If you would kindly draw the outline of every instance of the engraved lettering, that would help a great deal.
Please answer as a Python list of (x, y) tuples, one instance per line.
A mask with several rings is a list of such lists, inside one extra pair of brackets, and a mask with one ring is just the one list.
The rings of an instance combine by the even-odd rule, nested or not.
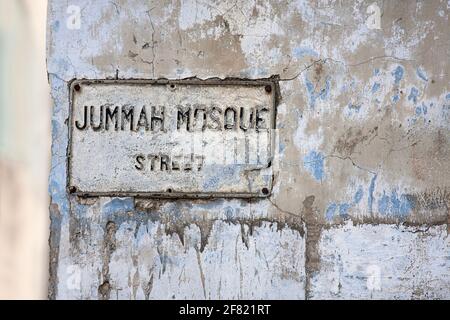
[(177, 171), (181, 169), (180, 168), (179, 162), (180, 156), (176, 156), (174, 157), (173, 157), (171, 166), (173, 171)]
[(257, 108), (256, 115), (256, 127), (257, 131), (260, 131), (262, 129), (266, 130), (268, 129), (267, 124), (268, 121), (262, 117), (262, 113), (268, 113), (269, 111), (267, 107), (261, 106)]
[(148, 156), (150, 160), (150, 170), (153, 171), (155, 170), (155, 163), (158, 157), (159, 156), (154, 155), (150, 155)]
[[(254, 111), (252, 107), (250, 110), (245, 111), (245, 108), (241, 107), (240, 110), (240, 118), (239, 123), (240, 121), (239, 127), (244, 131), (246, 131), (254, 127)], [(245, 125), (246, 120), (244, 119), (247, 112), (248, 121), (247, 119), (247, 125)]]
[(185, 165), (184, 166), (184, 170), (187, 171), (191, 171), (192, 169), (192, 163), (193, 159), (189, 154), (188, 156), (184, 156)]
[(220, 117), (222, 114), (222, 110), (216, 106), (212, 106), (208, 112), (210, 117), (211, 122), (213, 124), (211, 127), (211, 124), (209, 125), (208, 126), (209, 129), (220, 131), (222, 130), (222, 127)]
[(201, 129), (203, 131), (206, 129), (207, 119), (206, 107), (203, 105), (196, 105), (194, 111), (194, 129), (197, 128), (197, 124), (200, 122), (199, 119), (199, 113), (201, 114), (201, 118), (202, 122)]
[(164, 121), (165, 107), (163, 106), (158, 109), (160, 110), (156, 110), (156, 106), (152, 106), (151, 109), (151, 130), (154, 131), (157, 123), (158, 125), (159, 123), (160, 131), (164, 131)]
[(197, 162), (197, 170), (200, 171), (202, 169), (204, 161), (204, 156), (202, 155), (198, 155), (196, 156)]
[(176, 155), (160, 154), (156, 155), (152, 154), (148, 154), (147, 158), (142, 154), (138, 154), (134, 156), (135, 162), (134, 166), (137, 170), (142, 171), (146, 169), (152, 172), (159, 171), (157, 172), (172, 171), (201, 171), (203, 167), (205, 160), (205, 156), (191, 153), (187, 155)]
[(166, 155), (160, 155), (160, 170), (162, 171), (166, 170), (170, 170), (169, 166), (168, 168), (169, 161), (169, 157)]
[[(259, 131), (269, 129), (270, 122), (268, 116), (270, 112), (269, 108), (263, 106), (259, 106), (255, 108), (230, 106), (226, 107), (221, 107), (216, 105), (208, 106), (201, 104), (197, 104), (193, 107), (188, 104), (185, 106), (177, 105), (176, 111), (167, 113), (166, 106), (152, 106), (148, 109), (144, 104), (138, 114), (138, 109), (132, 105), (114, 106), (111, 104), (104, 104), (99, 107), (93, 106), (84, 106), (82, 115), (82, 119), (75, 120), (75, 127), (79, 130), (84, 130), (90, 127), (95, 131), (114, 129), (116, 131), (138, 131), (143, 128), (147, 131), (158, 131), (167, 132), (166, 115), (171, 116), (176, 114), (176, 129), (180, 130), (184, 129), (189, 132), (200, 130), (202, 131), (211, 130), (215, 131), (228, 130), (234, 130), (238, 129), (245, 132), (249, 130), (255, 130)], [(137, 123), (134, 118), (138, 118)], [(146, 113), (150, 110), (151, 114)]]
[(225, 123), (224, 128), (228, 130), (235, 129), (236, 129), (237, 119), (237, 112), (235, 108), (236, 107), (227, 107), (225, 110), (224, 121)]
[(138, 121), (136, 127), (136, 131), (138, 131), (143, 127), (147, 131), (149, 130), (149, 126), (147, 117), (146, 108), (147, 107), (143, 106), (140, 113)]
[(190, 106), (184, 107), (179, 105), (178, 107), (177, 105), (177, 128), (178, 130), (182, 127), (185, 122), (186, 124), (186, 126), (185, 127), (187, 131), (190, 131), (191, 107), (190, 109)]
[(136, 163), (138, 164), (135, 164), (135, 168), (138, 170), (143, 170), (144, 168), (144, 164), (143, 162), (145, 161), (145, 157), (141, 154), (136, 156)]
[(105, 130), (109, 130), (110, 121), (114, 123), (114, 130), (117, 131), (119, 122), (118, 119), (119, 114), (118, 112), (119, 108), (117, 106), (115, 106), (112, 112), (110, 106), (107, 106), (106, 109), (106, 113)]
[(134, 127), (134, 106), (123, 106), (121, 112), (121, 129), (122, 131), (125, 130), (125, 122), (128, 122), (130, 131), (133, 131)]
[(82, 126), (80, 125), (78, 120), (76, 120), (75, 124), (77, 129), (82, 130), (84, 130), (87, 126), (88, 110), (88, 106), (84, 106), (84, 111), (83, 115), (84, 113), (83, 119), (84, 117), (84, 122)]
[(104, 105), (100, 106), (99, 120), (99, 124), (97, 125), (95, 125), (94, 120), (94, 114), (95, 108), (94, 106), (90, 106), (90, 124), (91, 128), (95, 131), (98, 131), (102, 129), (103, 127), (104, 109)]

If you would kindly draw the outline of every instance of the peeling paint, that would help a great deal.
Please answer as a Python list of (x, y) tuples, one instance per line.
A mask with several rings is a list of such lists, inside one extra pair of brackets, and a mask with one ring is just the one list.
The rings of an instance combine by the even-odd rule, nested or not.
[(324, 155), (319, 152), (314, 151), (311, 151), (304, 157), (304, 161), (303, 161), (305, 169), (309, 171), (309, 172), (316, 180), (321, 181), (324, 177)]
[[(369, 29), (367, 22), (367, 4), (333, 1), (329, 3), (300, 1), (284, 4), (277, 2), (222, 1), (209, 5), (188, 0), (170, 2), (78, 1), (83, 10), (81, 29), (74, 31), (66, 27), (66, 2), (51, 0), (48, 7), (47, 63), (53, 103), (52, 130), (52, 157), (49, 193), (51, 197), (50, 276), (49, 297), (53, 299), (285, 299), (390, 299), (445, 299), (450, 297), (449, 261), (450, 153), (450, 106), (448, 49), (444, 44), (449, 43), (447, 3), (435, 1), (411, 3), (399, 1), (378, 2), (382, 15), (379, 29)], [(276, 120), (278, 153), (271, 164), (274, 170), (272, 195), (265, 199), (159, 199), (104, 197), (83, 198), (66, 193), (69, 100), (68, 83), (73, 79), (105, 79), (258, 78), (271, 76), (279, 78), (279, 101)], [(204, 188), (224, 183), (225, 179), (234, 179), (233, 171), (225, 171), (205, 182)]]

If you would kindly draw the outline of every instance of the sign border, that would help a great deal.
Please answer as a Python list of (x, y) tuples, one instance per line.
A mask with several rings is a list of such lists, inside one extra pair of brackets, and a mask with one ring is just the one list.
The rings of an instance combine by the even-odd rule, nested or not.
[[(161, 79), (156, 80), (148, 79), (73, 79), (68, 83), (69, 97), (68, 136), (67, 155), (66, 159), (67, 163), (67, 171), (66, 188), (68, 193), (82, 197), (133, 197), (146, 198), (189, 199), (228, 198), (267, 198), (272, 194), (273, 182), (273, 173), (268, 185), (260, 190), (260, 192), (201, 192), (197, 193), (191, 192), (174, 192), (170, 191), (150, 192), (134, 192), (122, 191), (100, 192), (88, 192), (77, 189), (77, 187), (71, 184), (71, 174), (72, 170), (71, 163), (72, 152), (73, 110), (73, 97), (77, 86), (96, 84), (105, 84), (118, 85), (122, 84), (151, 85), (183, 85), (226, 86), (230, 85), (237, 86), (245, 86), (264, 87), (271, 95), (271, 99), (273, 111), (269, 130), (275, 129), (279, 91), (278, 78), (273, 77), (261, 79), (225, 79), (213, 78), (204, 80), (196, 78), (182, 79), (175, 80)], [(270, 151), (272, 160), (267, 168), (272, 167), (274, 154), (274, 135), (271, 130), (270, 134)]]

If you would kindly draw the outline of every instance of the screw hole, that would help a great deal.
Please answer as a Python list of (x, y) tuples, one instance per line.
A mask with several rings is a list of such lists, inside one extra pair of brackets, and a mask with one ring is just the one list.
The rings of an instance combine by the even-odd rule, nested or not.
[(171, 83), (170, 88), (174, 89), (176, 87), (174, 86), (176, 85), (172, 84)]
[(263, 187), (261, 191), (264, 195), (268, 195), (269, 193), (269, 189), (265, 187), (264, 188)]
[(79, 84), (76, 84), (74, 87), (75, 91), (80, 91), (81, 87)]
[(69, 192), (71, 193), (75, 193), (77, 190), (78, 189), (74, 186), (70, 186), (69, 188)]
[(265, 90), (267, 93), (271, 93), (272, 89), (272, 86), (271, 85), (267, 85), (265, 86)]
[(172, 189), (170, 188), (168, 188), (167, 191), (168, 193), (172, 193)]

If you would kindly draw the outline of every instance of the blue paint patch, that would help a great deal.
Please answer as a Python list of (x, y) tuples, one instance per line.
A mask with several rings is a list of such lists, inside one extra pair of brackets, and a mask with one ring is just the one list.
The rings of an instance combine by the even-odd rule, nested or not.
[(362, 186), (359, 186), (358, 191), (355, 193), (354, 198), (354, 204), (358, 204), (361, 200), (363, 196), (363, 190)]
[(414, 208), (415, 207), (415, 203), (408, 195), (402, 194), (399, 200), (395, 202), (396, 206), (395, 207), (395, 211), (399, 213), (400, 215), (405, 216), (409, 214)]
[(374, 93), (378, 91), (380, 87), (380, 83), (376, 82), (375, 82), (372, 87), (371, 92)]
[(402, 66), (397, 66), (397, 68), (392, 72), (392, 76), (393, 74), (395, 84), (399, 84), (399, 83), (403, 77), (404, 74), (404, 70)]
[(60, 131), (60, 126), (58, 121), (54, 120), (51, 121), (52, 125), (51, 132), (52, 133), (52, 137), (53, 139), (57, 139), (58, 136)]
[(415, 205), (414, 201), (409, 197), (407, 195), (403, 194), (399, 197), (396, 190), (393, 190), (390, 195), (391, 196), (387, 195), (385, 191), (383, 191), (383, 196), (379, 199), (378, 204), (378, 210), (381, 214), (386, 215), (390, 215), (401, 218), (405, 217), (414, 209)]
[(305, 169), (309, 171), (310, 173), (316, 180), (321, 181), (324, 175), (324, 157), (322, 153), (314, 151), (310, 151), (304, 158), (304, 161), (303, 161)]
[(301, 47), (295, 47), (292, 51), (293, 56), (296, 58), (301, 58), (307, 56), (309, 56), (318, 57), (318, 53), (312, 49), (308, 47), (303, 47), (299, 46)]
[[(425, 103), (422, 103), (421, 106), (417, 106), (415, 109), (415, 112), (416, 116), (419, 116), (423, 114), (424, 115), (426, 115), (428, 111), (428, 108)], [(431, 104), (430, 107), (432, 106)]]
[(65, 214), (69, 211), (69, 207), (65, 187), (66, 170), (65, 166), (61, 163), (62, 164), (55, 164), (55, 156), (52, 161), (53, 168), (51, 171), (49, 179), (49, 184), (48, 189), (51, 196), (52, 202), (59, 204), (60, 214)]
[(348, 212), (352, 207), (360, 202), (363, 196), (363, 187), (359, 186), (354, 196), (353, 202), (351, 203), (330, 203), (325, 212), (325, 216), (328, 221), (332, 220), (335, 215), (337, 210), (339, 211), (339, 216), (345, 219), (349, 217)]
[(393, 96), (392, 95), (391, 99), (393, 103), (397, 103), (400, 99), (400, 96), (397, 94)]
[(348, 203), (343, 203), (339, 205), (339, 215), (343, 218), (347, 218), (348, 216), (348, 211), (351, 207), (352, 206)]
[(386, 214), (388, 210), (389, 204), (389, 200), (390, 202), (389, 196), (386, 195), (384, 191), (382, 198), (378, 200), (378, 211), (383, 214)]
[(329, 77), (327, 77), (325, 83), (325, 88), (321, 90), (320, 94), (320, 98), (323, 100), (327, 99), (329, 95), (331, 86)]
[(307, 90), (309, 94), (310, 105), (313, 109), (315, 102), (315, 98), (314, 85), (307, 79), (305, 79), (305, 82)]
[(419, 93), (418, 89), (414, 87), (412, 87), (410, 91), (410, 94), (408, 96), (408, 100), (410, 101), (412, 100), (415, 105), (417, 102), (417, 100)]
[(417, 76), (424, 81), (428, 82), (428, 77), (426, 73), (423, 69), (419, 68), (417, 68), (416, 71)]
[(225, 209), (225, 215), (227, 219), (231, 219), (235, 218), (235, 212), (231, 206), (227, 206)]
[(410, 127), (411, 126), (415, 124), (416, 124), (417, 120), (417, 118), (413, 117), (415, 118), (408, 119), (408, 123)]
[(450, 104), (444, 104), (442, 107), (442, 118), (446, 121), (450, 121)]
[(305, 79), (305, 83), (309, 96), (309, 104), (312, 109), (314, 109), (316, 101), (319, 97), (321, 100), (325, 100), (327, 98), (330, 91), (330, 87), (331, 87), (329, 78), (328, 77), (325, 81), (325, 87), (320, 90), (320, 91), (316, 93), (314, 84), (307, 79), (306, 77)]
[(70, 70), (71, 66), (69, 64), (66, 60), (61, 58), (62, 59), (58, 59), (57, 64), (59, 68), (65, 72), (68, 72), (66, 71)]
[[(217, 189), (221, 185), (225, 183), (230, 183), (231, 180), (236, 180), (239, 172), (239, 167), (237, 166), (223, 167), (219, 166), (218, 168), (208, 167), (208, 169), (205, 168), (204, 175), (209, 178), (203, 183), (203, 189), (208, 190)], [(213, 169), (215, 173), (216, 171), (220, 172), (220, 174), (214, 173), (213, 175)]]
[(356, 105), (354, 104), (350, 103), (349, 102), (348, 107), (351, 111), (359, 112), (361, 107), (361, 105)]
[(103, 210), (102, 210), (104, 214), (109, 215), (116, 214), (116, 213), (132, 211), (134, 210), (134, 202), (133, 198), (114, 198), (103, 206)]
[(258, 68), (257, 69), (257, 74), (260, 75), (264, 76), (268, 74), (266, 73), (268, 73), (266, 68), (260, 67)]
[(337, 206), (338, 208), (337, 204), (333, 203), (331, 203), (327, 208), (325, 214), (327, 220), (332, 220), (336, 212)]
[(373, 195), (375, 187), (376, 180), (377, 178), (377, 174), (374, 174), (374, 175), (371, 180), (369, 187), (368, 196), (368, 202), (369, 212), (372, 213), (372, 208), (374, 200), (374, 196)]
[(419, 105), (417, 108), (416, 106), (415, 113), (418, 117), (419, 116), (422, 114), (422, 109)]
[(57, 20), (53, 23), (52, 28), (52, 29), (54, 32), (58, 32), (60, 27), (60, 23), (59, 20)]
[(374, 71), (374, 75), (377, 76), (380, 72), (381, 71), (377, 68), (375, 68)]
[(447, 93), (446, 98), (445, 96), (446, 100), (450, 100), (450, 93)]

